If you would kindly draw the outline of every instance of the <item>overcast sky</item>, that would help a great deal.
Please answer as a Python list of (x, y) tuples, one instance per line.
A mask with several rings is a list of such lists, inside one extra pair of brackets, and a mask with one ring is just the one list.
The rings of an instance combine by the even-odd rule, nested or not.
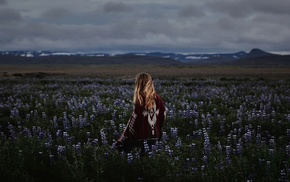
[(198, 0), (116, 0), (0, 0), (0, 50), (46, 50), (112, 52), (147, 52), (151, 51), (174, 52), (220, 52), (249, 51), (253, 48), (259, 48), (266, 51), (275, 52), (290, 52), (290, 0)]

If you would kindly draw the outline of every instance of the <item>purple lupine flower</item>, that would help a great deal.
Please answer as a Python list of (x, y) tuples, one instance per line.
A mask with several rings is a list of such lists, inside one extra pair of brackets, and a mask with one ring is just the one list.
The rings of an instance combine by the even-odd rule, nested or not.
[(78, 122), (72, 115), (71, 120), (71, 124), (72, 128), (77, 128), (78, 126)]
[(252, 136), (252, 132), (249, 130), (248, 129), (244, 136), (245, 138), (245, 143), (249, 143), (251, 140)]
[(162, 136), (162, 140), (165, 141), (167, 141), (169, 138), (166, 132), (163, 132)]
[(77, 155), (75, 156), (80, 156), (81, 154), (81, 144), (80, 143), (72, 145), (74, 153)]
[(7, 128), (10, 130), (14, 130), (14, 127), (13, 126), (9, 121), (8, 124)]
[(241, 156), (243, 152), (242, 148), (242, 144), (241, 143), (237, 143), (236, 145), (237, 149), (236, 147), (236, 153), (237, 155)]
[(61, 130), (57, 130), (56, 133), (57, 140), (58, 139), (62, 138), (61, 137)]
[(203, 128), (204, 142), (204, 153), (205, 155), (209, 155), (211, 150), (210, 141), (208, 134), (205, 128)]
[(274, 149), (270, 148), (269, 150), (269, 154), (270, 158), (273, 158), (274, 153)]
[(63, 133), (63, 137), (64, 141), (67, 141), (69, 137), (68, 133), (65, 131)]
[(138, 149), (134, 154), (134, 158), (137, 160), (141, 159), (140, 158), (141, 149)]
[(271, 149), (275, 149), (275, 137), (273, 135), (269, 141), (269, 144)]
[(38, 134), (38, 139), (43, 140), (44, 139), (44, 135), (45, 135), (43, 131), (39, 131)]
[(92, 145), (92, 146), (96, 147), (98, 144), (98, 139), (94, 139), (94, 141), (93, 139), (91, 143)]
[(196, 130), (197, 129), (199, 124), (198, 121), (198, 119), (196, 119), (194, 120), (195, 126)]
[(176, 142), (175, 147), (179, 149), (181, 147), (182, 143), (180, 138), (178, 137), (177, 141)]
[(22, 130), (24, 131), (22, 132), (25, 137), (30, 138), (32, 137), (31, 131), (27, 128), (26, 127)]
[(112, 128), (112, 129), (116, 130), (116, 126), (114, 120), (110, 120), (110, 124)]
[(86, 137), (87, 139), (90, 138), (90, 134), (92, 134), (90, 132), (86, 132)]
[(168, 153), (169, 156), (172, 157), (173, 157), (173, 150), (169, 150)]
[(57, 148), (57, 153), (60, 158), (64, 160), (66, 159), (66, 146), (62, 146), (58, 145)]
[(191, 143), (189, 146), (190, 153), (191, 153), (195, 152), (196, 146), (196, 144), (195, 143)]
[(163, 141), (156, 141), (156, 145), (155, 143), (156, 148), (156, 152), (160, 152), (161, 150), (161, 148), (162, 150), (164, 145)]
[(9, 130), (9, 136), (11, 140), (15, 140), (16, 138), (16, 133), (14, 129), (14, 126), (9, 123), (11, 122), (8, 122), (8, 126), (7, 127)]
[(26, 114), (26, 120), (29, 120), (30, 118), (30, 114)]
[(206, 176), (205, 175), (204, 170), (205, 172), (205, 166), (203, 164), (201, 167), (202, 177)]
[(120, 123), (119, 126), (119, 132), (123, 132), (125, 129), (126, 125), (122, 123)]
[(42, 112), (42, 119), (46, 119), (47, 117), (45, 112)]
[(231, 166), (231, 161), (230, 156), (227, 155), (226, 158), (226, 166), (229, 167)]
[(79, 115), (79, 128), (83, 128), (85, 124), (84, 121), (84, 119), (82, 115)]
[(53, 121), (54, 128), (57, 129), (58, 127), (57, 116), (54, 116)]
[(226, 155), (230, 155), (231, 151), (231, 146), (226, 146)]
[(11, 110), (10, 111), (10, 117), (13, 118), (18, 118), (19, 116), (19, 110), (15, 107)]
[(227, 167), (231, 166), (231, 158), (230, 160), (231, 147), (230, 146), (226, 146), (226, 163)]
[(148, 153), (150, 151), (149, 146), (146, 140), (143, 141), (143, 142), (145, 153)]
[(203, 161), (205, 166), (208, 166), (208, 156), (206, 155), (203, 156)]
[(45, 146), (47, 149), (51, 147), (52, 145), (53, 144), (49, 141), (47, 142), (45, 142)]
[(39, 111), (35, 110), (33, 112), (33, 117), (36, 118), (38, 117), (38, 112)]
[(154, 156), (158, 151), (157, 145), (152, 145), (151, 148), (152, 156)]
[(108, 143), (107, 138), (106, 140), (106, 135), (104, 131), (104, 129), (101, 129), (100, 133), (101, 135), (101, 141), (103, 145), (107, 145)]
[(95, 121), (96, 117), (94, 114), (91, 114), (90, 119), (90, 121)]
[(178, 128), (170, 128), (170, 133), (172, 138), (177, 138), (178, 136)]
[(286, 181), (285, 182), (289, 181), (287, 178), (287, 174), (285, 170), (286, 169), (282, 169), (280, 172), (280, 177), (279, 181), (284, 181), (282, 182)]
[(233, 140), (233, 144), (236, 145), (237, 143), (237, 135), (235, 134), (233, 135), (232, 136)]
[(190, 134), (187, 134), (186, 136), (186, 140), (189, 141), (191, 140), (191, 138)]
[(225, 131), (224, 126), (224, 120), (221, 120), (220, 123), (220, 128), (219, 132), (221, 136), (222, 136)]
[(171, 158), (173, 155), (173, 149), (172, 151), (168, 145), (167, 146), (166, 144), (165, 149), (166, 154), (170, 156)]
[(288, 146), (287, 144), (286, 147), (286, 154), (289, 160), (290, 156), (290, 141)]
[(127, 156), (127, 160), (130, 165), (133, 161), (133, 157), (132, 153), (128, 153)]
[(70, 128), (69, 123), (66, 112), (63, 112), (63, 125), (64, 131), (69, 131)]

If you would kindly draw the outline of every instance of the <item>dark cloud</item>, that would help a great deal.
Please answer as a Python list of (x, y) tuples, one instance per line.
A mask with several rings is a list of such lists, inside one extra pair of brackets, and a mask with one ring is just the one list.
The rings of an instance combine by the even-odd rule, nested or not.
[(214, 16), (222, 14), (228, 15), (232, 18), (243, 18), (251, 15), (251, 14), (250, 10), (251, 6), (241, 4), (240, 2), (234, 1), (236, 2), (231, 1), (227, 2), (228, 1), (217, 2), (219, 1), (212, 1), (205, 4), (205, 7), (212, 16)]
[(20, 13), (12, 9), (8, 8), (0, 8), (0, 22), (3, 23), (7, 23), (20, 21), (22, 18)]
[(133, 10), (130, 6), (124, 3), (120, 2), (108, 2), (104, 4), (103, 9), (105, 12), (116, 13), (125, 12), (129, 12)]
[(258, 0), (240, 0), (236, 1), (223, 1), (219, 2), (215, 1), (210, 1), (206, 3), (205, 4), (205, 8), (206, 8), (211, 12), (214, 14), (216, 13), (229, 15), (234, 18), (242, 18), (252, 16), (254, 16), (260, 13), (267, 14), (286, 14), (290, 15), (290, 1), (286, 0), (281, 0), (277, 1), (267, 0), (262, 1)]
[(178, 12), (178, 14), (179, 16), (187, 18), (185, 17), (199, 17), (205, 15), (205, 14), (202, 9), (193, 5), (188, 5), (184, 7)]
[(44, 12), (43, 11), (42, 17), (45, 18), (49, 19), (56, 20), (68, 17), (71, 13), (68, 9), (64, 8), (63, 8), (59, 7), (61, 8), (56, 8), (48, 10)]
[(270, 0), (221, 0), (217, 2), (213, 0), (194, 1), (188, 0), (181, 1), (169, 0), (148, 0), (144, 1), (126, 0), (122, 1), (90, 0), (80, 2), (79, 0), (59, 1), (56, 8), (54, 1), (41, 0), (33, 1), (14, 0), (9, 2), (0, 0), (0, 4), (7, 4), (0, 9), (0, 23), (6, 26), (0, 26), (0, 44), (2, 49), (67, 49), (120, 50), (135, 51), (149, 50), (153, 51), (160, 50), (182, 51), (199, 50), (207, 51), (218, 50), (249, 50), (255, 46), (269, 51), (282, 50), (287, 51), (290, 40), (290, 25), (288, 25), (290, 4), (289, 0), (274, 1)]
[[(286, 14), (290, 15), (290, 10), (289, 12), (290, 6), (290, 1), (288, 0), (281, 0), (277, 1), (267, 0), (259, 1), (261, 0), (246, 0), (246, 3), (250, 6), (251, 6), (253, 10), (260, 12), (262, 12), (268, 14)], [(240, 4), (241, 4), (245, 2), (241, 0)]]
[(8, 2), (6, 0), (0, 0), (0, 5), (4, 5)]

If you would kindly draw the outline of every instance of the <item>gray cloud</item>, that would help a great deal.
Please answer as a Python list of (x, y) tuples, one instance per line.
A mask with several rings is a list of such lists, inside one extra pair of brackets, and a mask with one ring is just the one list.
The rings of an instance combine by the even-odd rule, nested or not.
[(56, 8), (48, 10), (42, 13), (42, 17), (45, 18), (51, 19), (54, 20), (61, 19), (67, 17), (71, 14), (69, 10), (65, 8), (61, 7), (57, 8)]
[(6, 0), (0, 0), (0, 5), (4, 5), (8, 2)]
[(13, 9), (9, 8), (0, 8), (0, 22), (2, 23), (6, 23), (20, 21), (22, 18), (20, 13)]
[(129, 12), (133, 10), (130, 6), (124, 3), (120, 2), (108, 2), (104, 4), (103, 9), (105, 12), (116, 13), (125, 12)]
[(255, 46), (270, 51), (289, 51), (290, 35), (290, 27), (287, 23), (290, 17), (287, 9), (290, 9), (288, 0), (281, 0), (274, 2), (267, 0), (263, 1), (257, 0), (222, 0), (218, 2), (211, 0), (196, 2), (186, 0), (179, 2), (172, 0), (151, 0), (143, 1), (127, 0), (121, 1), (90, 0), (84, 1), (72, 0), (54, 1), (36, 0), (24, 1), (18, 0), (13, 0), (0, 9), (0, 23), (5, 23), (5, 26), (0, 26), (0, 41), (2, 49), (45, 49), (78, 50), (131, 51), (177, 51), (181, 52), (188, 51), (232, 51), (249, 50)]
[(198, 7), (193, 5), (187, 5), (184, 7), (178, 12), (179, 16), (184, 17), (199, 17), (205, 15), (204, 11)]
[(256, 0), (246, 0), (249, 6), (253, 6), (252, 7), (254, 10), (262, 12), (268, 14), (286, 14), (290, 15), (290, 10), (289, 12), (290, 6), (290, 1), (286, 0), (273, 1), (269, 0), (265, 0), (261, 2), (262, 1)]

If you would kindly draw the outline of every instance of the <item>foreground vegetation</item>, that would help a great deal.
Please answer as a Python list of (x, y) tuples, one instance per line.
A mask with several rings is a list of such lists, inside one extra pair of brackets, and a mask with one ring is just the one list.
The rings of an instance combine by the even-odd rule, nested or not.
[(152, 149), (147, 151), (145, 157), (140, 157), (140, 151), (136, 149), (127, 154), (114, 149), (114, 143), (124, 128), (133, 109), (132, 100), (134, 84), (133, 80), (80, 78), (68, 78), (24, 78), (18, 79), (4, 78), (0, 80), (0, 174), (2, 181), (169, 181), (281, 181), (287, 181), (290, 176), (290, 84), (289, 80), (274, 81), (261, 79), (256, 80), (246, 79), (241, 80), (224, 78), (215, 80), (209, 80), (155, 79), (155, 88), (164, 101), (167, 108), (167, 118), (163, 131), (163, 138)]

